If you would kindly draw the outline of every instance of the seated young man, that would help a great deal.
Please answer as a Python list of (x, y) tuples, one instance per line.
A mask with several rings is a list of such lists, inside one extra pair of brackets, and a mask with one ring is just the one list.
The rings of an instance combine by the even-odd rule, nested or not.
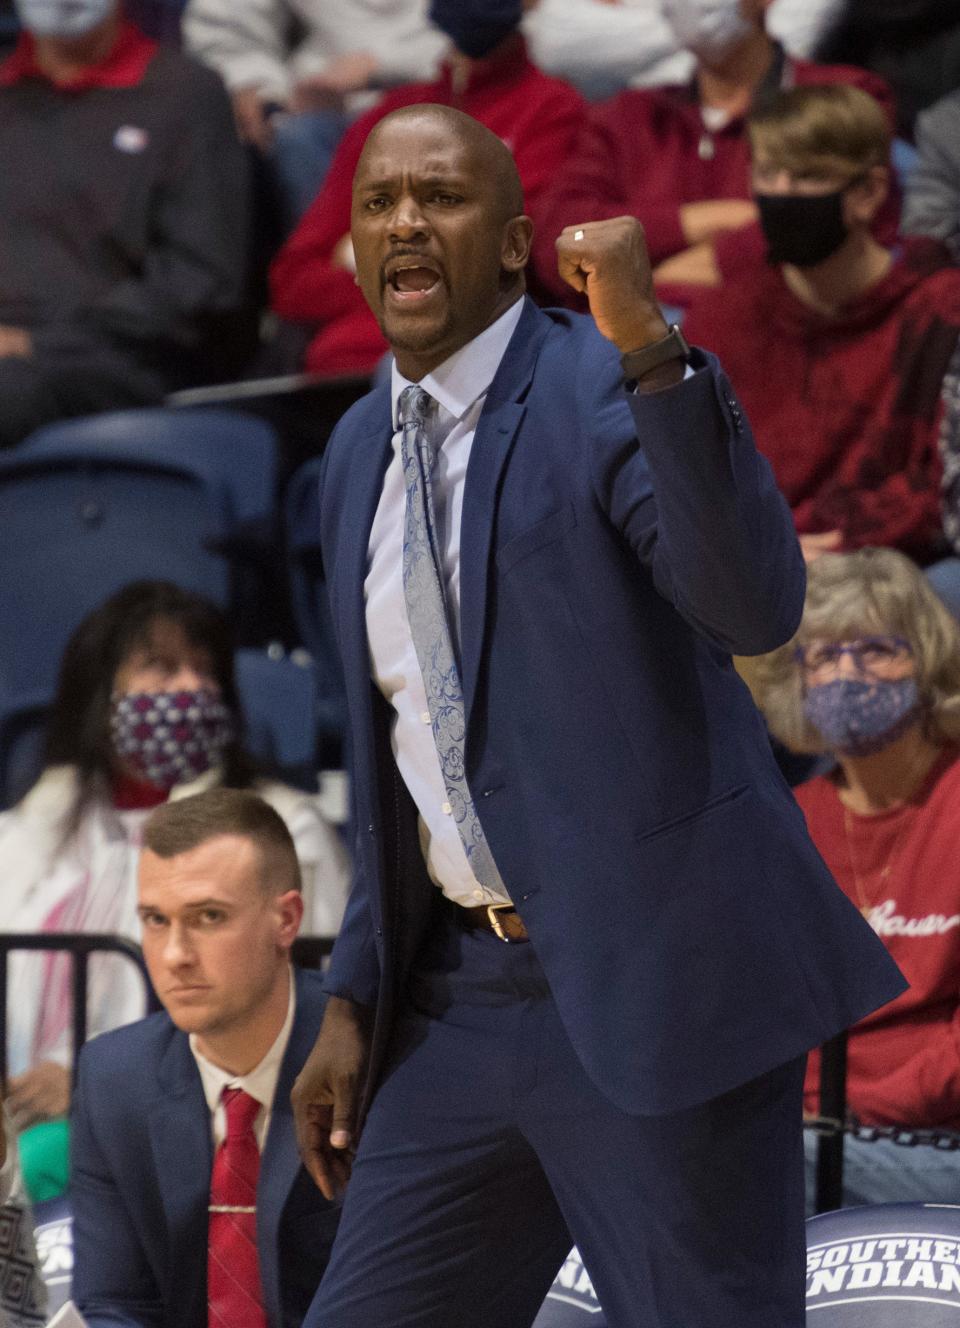
[(508, 143), (516, 160), (529, 209), (552, 177), (563, 168), (567, 151), (586, 109), (580, 94), (562, 81), (545, 76), (530, 61), (518, 27), (524, 10), (521, 0), (431, 0), (430, 18), (449, 35), (454, 47), (437, 80), (396, 89), (354, 124), (342, 141), (320, 193), (276, 259), (271, 272), (272, 309), (284, 320), (310, 325), (314, 332), (306, 353), (305, 369), (327, 377), (371, 374), (388, 346), (357, 285), (349, 232), (353, 175), (364, 144), (373, 126), (399, 107), (426, 102), (453, 106), (480, 121)]
[(748, 413), (760, 450), (766, 454), (792, 511), (807, 555), (870, 545), (894, 546), (926, 565), (946, 550), (942, 526), (957, 530), (956, 499), (948, 489), (946, 512), (941, 513), (942, 451), (950, 474), (960, 469), (960, 421), (945, 401), (957, 372), (956, 354), (960, 324), (960, 273), (938, 241), (916, 237), (891, 250), (878, 243), (870, 229), (887, 195), (889, 128), (881, 107), (860, 89), (835, 86), (796, 88), (780, 94), (751, 118), (752, 176), (769, 262), (758, 261), (721, 290), (705, 293), (690, 309), (683, 330), (690, 340), (718, 353)]
[(67, 6), (43, 0), (16, 0), (24, 30), (13, 54), (0, 67), (0, 154), (4, 179), (0, 197), (0, 446), (14, 445), (37, 427), (62, 417), (158, 402), (171, 389), (228, 372), (247, 341), (237, 335), (248, 276), (248, 172), (226, 93), (217, 75), (171, 49), (160, 48), (123, 19), (120, 0), (80, 0)]
[(301, 1322), (324, 1271), (339, 1215), (301, 1167), (290, 1100), (291, 1088), (315, 1040), (324, 1008), (320, 974), (293, 971), (288, 957), (303, 914), (298, 861), (291, 836), (279, 814), (253, 792), (218, 788), (158, 807), (145, 827), (138, 886), (144, 957), (164, 1012), (92, 1040), (83, 1049), (74, 1099), (70, 1194), (74, 1213), (74, 1299), (91, 1328), (133, 1323), (139, 1328), (283, 1328)]
[[(599, 219), (631, 214), (642, 222), (661, 297), (686, 304), (697, 287), (715, 284), (763, 249), (750, 189), (746, 117), (752, 104), (793, 85), (845, 83), (863, 87), (889, 102), (887, 86), (874, 75), (846, 66), (826, 66), (788, 57), (766, 29), (766, 14), (773, 0), (664, 0), (664, 14), (679, 45), (695, 54), (696, 66), (692, 83), (626, 91), (591, 108), (568, 161), (553, 177), (551, 188), (530, 209), (537, 225), (533, 256), (539, 278), (565, 303), (569, 294), (557, 280), (553, 245), (563, 228), (584, 218)], [(888, 237), (895, 233), (897, 208), (891, 201), (883, 219)]]

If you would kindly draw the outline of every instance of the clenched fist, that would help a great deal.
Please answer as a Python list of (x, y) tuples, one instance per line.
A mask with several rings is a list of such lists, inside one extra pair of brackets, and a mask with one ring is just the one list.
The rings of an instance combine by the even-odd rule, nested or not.
[(592, 315), (599, 330), (625, 354), (666, 337), (668, 329), (654, 293), (652, 273), (642, 226), (634, 217), (625, 216), (566, 227), (556, 241), (559, 273), (575, 290), (586, 293)]

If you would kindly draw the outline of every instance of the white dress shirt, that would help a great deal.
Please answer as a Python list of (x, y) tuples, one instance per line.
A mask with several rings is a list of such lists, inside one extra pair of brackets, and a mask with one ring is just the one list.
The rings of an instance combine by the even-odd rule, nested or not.
[(215, 1150), (226, 1136), (226, 1113), (220, 1098), (224, 1088), (243, 1090), (262, 1105), (253, 1126), (259, 1150), (263, 1151), (272, 1114), (272, 1106), (281, 1067), (294, 1021), (296, 1001), (295, 984), (290, 969), (288, 1007), (284, 1023), (273, 1045), (254, 1069), (242, 1076), (233, 1075), (213, 1063), (199, 1051), (195, 1034), (189, 1036), (189, 1045), (199, 1071), (208, 1108), (211, 1115), (211, 1130)]
[[(365, 585), (366, 619), (373, 679), (393, 709), (392, 744), (398, 769), (420, 813), (420, 840), (429, 874), (447, 897), (465, 906), (510, 901), (506, 895), (482, 886), (472, 873), (451, 811), (436, 749), (424, 685), (408, 621), (402, 583), (402, 553), (405, 498), (398, 413), (399, 396), (409, 384), (394, 365), (392, 370), (393, 450), (370, 535)], [(476, 428), (490, 386), (522, 313), (523, 301), (519, 298), (502, 316), (418, 383), (438, 404), (428, 425), (439, 448), (432, 484), (448, 607), (456, 646), (459, 635), (460, 595), (460, 533), (465, 479)]]

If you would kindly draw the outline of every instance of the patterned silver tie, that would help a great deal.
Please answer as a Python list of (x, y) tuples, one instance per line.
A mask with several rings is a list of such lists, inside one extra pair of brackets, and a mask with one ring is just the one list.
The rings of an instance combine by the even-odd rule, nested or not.
[(431, 476), (438, 454), (425, 425), (434, 400), (421, 388), (412, 384), (402, 391), (399, 401), (399, 416), (402, 433), (401, 450), (406, 495), (403, 544), (402, 573), (408, 620), (425, 688), (436, 748), (451, 810), (473, 874), (480, 884), (508, 896), (483, 833), (466, 779), (464, 759), (465, 716), (462, 690), (454, 651), (445, 596), (441, 546), (434, 513)]

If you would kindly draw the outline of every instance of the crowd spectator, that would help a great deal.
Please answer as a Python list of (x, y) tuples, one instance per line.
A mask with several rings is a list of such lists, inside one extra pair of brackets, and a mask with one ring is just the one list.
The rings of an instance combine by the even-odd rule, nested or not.
[(188, 49), (219, 72), (230, 91), (242, 138), (268, 157), (280, 191), (285, 221), (292, 226), (317, 193), (348, 120), (370, 104), (372, 91), (428, 77), (441, 55), (444, 40), (427, 23), (424, 0), (239, 0), (190, 0), (184, 15), (183, 32)]
[(456, 107), (480, 121), (508, 142), (515, 157), (530, 209), (553, 176), (566, 169), (566, 153), (585, 110), (581, 96), (567, 84), (542, 74), (531, 62), (518, 27), (522, 14), (521, 0), (500, 0), (495, 5), (481, 0), (432, 0), (430, 15), (456, 45), (435, 82), (397, 89), (354, 124), (341, 144), (323, 189), (274, 262), (271, 278), (272, 307), (283, 319), (315, 329), (306, 353), (305, 368), (320, 375), (371, 374), (388, 346), (356, 283), (352, 246), (349, 235), (353, 175), (368, 133), (383, 117), (405, 105), (428, 102)]
[[(848, 1043), (847, 1102), (854, 1118), (870, 1125), (960, 1130), (960, 749), (960, 629), (915, 566), (894, 550), (866, 548), (850, 554), (824, 556), (810, 567), (804, 616), (795, 641), (755, 664), (754, 688), (773, 733), (794, 751), (830, 753), (837, 767), (794, 790), (814, 841), (844, 892), (863, 912), (911, 984), (905, 993), (852, 1028)], [(928, 1147), (902, 1148), (889, 1141), (865, 1142), (848, 1137), (844, 1157), (845, 1203), (862, 1204), (908, 1199), (960, 1203), (960, 1154)], [(819, 1061), (815, 1052), (808, 1063), (805, 1100), (807, 1113), (818, 1113)], [(808, 1139), (808, 1188), (812, 1187), (814, 1140)]]
[(910, 175), (904, 202), (903, 230), (907, 233), (931, 236), (946, 242), (956, 258), (960, 258), (960, 90), (946, 96), (918, 117), (915, 132), (918, 159)]
[[(93, 931), (138, 937), (135, 876), (143, 825), (152, 808), (215, 785), (255, 788), (282, 815), (294, 838), (301, 867), (307, 928), (328, 936), (338, 929), (347, 891), (348, 866), (338, 835), (321, 814), (317, 799), (277, 781), (260, 777), (243, 747), (241, 719), (233, 671), (233, 641), (227, 621), (213, 604), (165, 582), (138, 582), (120, 590), (82, 622), (66, 647), (48, 728), (45, 770), (20, 803), (0, 816), (0, 871), (3, 881), (4, 927), (14, 931)], [(61, 1118), (69, 1102), (70, 969), (66, 957), (13, 956), (10, 976), (17, 992), (9, 1027), (10, 1108), (20, 1130)], [(92, 1035), (139, 1017), (145, 1008), (142, 986), (130, 964), (106, 955), (91, 962), (88, 1026)], [(44, 1175), (62, 1176), (64, 1130), (41, 1130), (41, 1147), (23, 1152), (28, 1185), (39, 1185)]]
[[(790, 57), (765, 29), (765, 15), (772, 0), (664, 0), (664, 13), (679, 43), (697, 56), (693, 83), (625, 92), (592, 108), (564, 169), (554, 174), (553, 186), (532, 213), (538, 225), (533, 254), (538, 275), (561, 300), (567, 297), (556, 274), (554, 239), (569, 224), (629, 214), (640, 218), (662, 296), (685, 304), (690, 287), (712, 285), (763, 252), (756, 210), (751, 198), (746, 116), (751, 106), (792, 85), (847, 83), (863, 87), (890, 104), (883, 82), (859, 69), (818, 65)], [(896, 206), (891, 204), (885, 219), (888, 234), (895, 230)]]
[(300, 1165), (290, 1101), (292, 1084), (311, 1048), (325, 1005), (320, 974), (292, 971), (289, 955), (303, 914), (296, 850), (287, 828), (274, 809), (250, 792), (218, 789), (163, 806), (147, 821), (139, 871), (139, 901), (145, 961), (165, 1012), (90, 1042), (82, 1052), (74, 1107), (70, 1194), (74, 1217), (74, 1298), (90, 1328), (132, 1323), (158, 1328), (268, 1328), (300, 1324), (326, 1266), (338, 1215)]
[[(645, 87), (682, 82), (692, 76), (695, 62), (690, 52), (678, 46), (675, 34), (664, 17), (662, 0), (534, 0), (524, 20), (524, 30), (534, 60), (545, 72), (571, 80), (593, 99), (612, 95), (625, 87)], [(841, 8), (844, 0), (772, 0), (767, 28), (791, 55), (810, 59), (817, 42), (825, 36)]]
[(960, 11), (953, 0), (846, 0), (837, 23), (827, 33), (819, 48), (820, 58), (855, 64), (874, 71), (892, 87), (897, 105), (897, 133), (912, 140), (917, 114), (960, 85)]
[(797, 88), (780, 94), (752, 117), (753, 183), (770, 259), (743, 270), (729, 287), (703, 294), (686, 315), (685, 335), (719, 354), (748, 412), (760, 449), (766, 454), (792, 511), (808, 558), (826, 549), (850, 550), (869, 544), (897, 547), (927, 565), (945, 550), (940, 492), (943, 470), (937, 447), (960, 468), (960, 424), (950, 403), (960, 322), (960, 273), (938, 241), (912, 237), (894, 252), (880, 244), (870, 230), (888, 192), (889, 123), (879, 105), (858, 88), (838, 86)]
[(0, 447), (15, 444), (39, 426), (57, 418), (160, 401), (169, 390), (228, 371), (249, 348), (243, 312), (248, 274), (247, 169), (224, 88), (216, 75), (174, 50), (160, 47), (123, 19), (119, 0), (80, 0), (68, 6), (41, 0), (16, 0), (24, 30), (13, 53), (0, 67), (0, 157), (4, 164), (0, 203)]

